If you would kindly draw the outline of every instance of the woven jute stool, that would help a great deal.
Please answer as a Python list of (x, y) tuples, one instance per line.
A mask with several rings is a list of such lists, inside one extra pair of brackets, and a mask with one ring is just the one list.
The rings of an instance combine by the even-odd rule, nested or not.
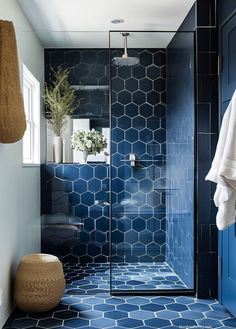
[(64, 293), (65, 287), (65, 282), (62, 265), (58, 258), (55, 256), (47, 254), (30, 254), (32, 255), (27, 255), (22, 258), (18, 266), (15, 282), (15, 287), (14, 291), (15, 301), (20, 310), (27, 312), (44, 312), (52, 309), (58, 305)]

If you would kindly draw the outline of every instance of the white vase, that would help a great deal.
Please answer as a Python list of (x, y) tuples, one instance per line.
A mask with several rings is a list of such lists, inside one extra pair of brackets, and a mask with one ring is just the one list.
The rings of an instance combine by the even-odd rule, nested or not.
[(87, 158), (89, 153), (86, 151), (82, 151), (81, 163), (80, 161), (81, 164), (86, 164), (87, 162)]
[(61, 163), (63, 159), (63, 141), (61, 136), (54, 136), (53, 142), (53, 146), (54, 162), (57, 163)]

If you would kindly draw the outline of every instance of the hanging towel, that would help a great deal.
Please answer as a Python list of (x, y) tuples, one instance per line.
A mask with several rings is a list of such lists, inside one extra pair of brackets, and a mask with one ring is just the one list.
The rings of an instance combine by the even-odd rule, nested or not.
[(209, 172), (205, 179), (216, 183), (217, 185), (216, 191), (214, 197), (215, 204), (218, 209), (216, 219), (216, 223), (219, 230), (223, 230), (236, 221), (236, 172), (236, 90), (224, 115), (222, 123), (215, 155)]
[(14, 27), (12, 22), (0, 20), (0, 143), (12, 143), (20, 140), (23, 136), (26, 128), (26, 124), (23, 100), (21, 92), (20, 83), (18, 61), (16, 41)]

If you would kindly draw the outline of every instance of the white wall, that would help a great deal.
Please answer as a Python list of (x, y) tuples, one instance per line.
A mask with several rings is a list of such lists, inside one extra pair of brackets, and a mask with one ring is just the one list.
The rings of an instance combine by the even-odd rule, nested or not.
[[(12, 144), (0, 144), (0, 289), (2, 289), (2, 302), (0, 306), (0, 327), (1, 329), (13, 307), (12, 292), (12, 286), (14, 273), (19, 259), (25, 254), (40, 251), (40, 167), (22, 167), (22, 141)], [(43, 75), (44, 71), (43, 54), (43, 49), (16, 1), (17, 0), (0, 0), (0, 19), (13, 21), (15, 28), (17, 40), (20, 66), (22, 70), (22, 61), (26, 65), (43, 86)], [(42, 150), (41, 157), (44, 161), (44, 121), (41, 117), (42, 138), (41, 142)]]

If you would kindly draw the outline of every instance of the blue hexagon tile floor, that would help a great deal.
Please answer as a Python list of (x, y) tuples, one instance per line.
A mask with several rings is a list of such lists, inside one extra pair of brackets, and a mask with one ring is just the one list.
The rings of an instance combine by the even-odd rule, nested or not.
[(4, 328), (28, 329), (35, 328), (58, 328), (71, 329), (75, 328), (92, 329), (111, 329), (114, 327), (121, 329), (134, 328), (138, 329), (175, 328), (236, 328), (236, 319), (215, 300), (207, 300), (181, 296), (177, 297), (145, 296), (146, 297), (132, 296), (111, 296), (108, 291), (109, 287), (109, 275), (108, 268), (102, 264), (94, 264), (94, 266), (79, 266), (75, 264), (67, 264), (65, 268), (67, 283), (66, 292), (59, 305), (53, 310), (48, 312), (35, 314), (26, 314), (16, 309), (12, 314)]

